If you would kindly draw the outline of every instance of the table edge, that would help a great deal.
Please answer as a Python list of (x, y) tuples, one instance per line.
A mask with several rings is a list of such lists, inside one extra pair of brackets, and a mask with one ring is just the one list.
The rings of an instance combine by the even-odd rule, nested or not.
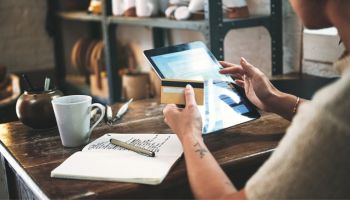
[(49, 199), (48, 197), (40, 188), (34, 181), (27, 173), (24, 169), (17, 161), (8, 150), (0, 140), (0, 152), (2, 155), (7, 161), (14, 169), (15, 171), (22, 179), (32, 191), (34, 195), (35, 195), (40, 199)]

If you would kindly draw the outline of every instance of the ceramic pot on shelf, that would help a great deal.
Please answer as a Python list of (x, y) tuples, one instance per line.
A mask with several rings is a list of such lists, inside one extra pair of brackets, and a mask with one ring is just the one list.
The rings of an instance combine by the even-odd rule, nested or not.
[(124, 0), (123, 3), (123, 9), (124, 7), (123, 15), (127, 17), (136, 17), (136, 9), (135, 0)]
[(135, 1), (136, 5), (136, 15), (139, 17), (149, 17), (158, 15), (159, 7), (159, 2), (156, 0), (137, 0)]
[(112, 0), (112, 11), (114, 16), (122, 16), (124, 11), (124, 1), (122, 0)]
[(246, 0), (223, 0), (223, 4), (224, 12), (226, 17), (232, 19), (236, 18), (240, 18), (249, 17), (250, 15), (248, 7)]

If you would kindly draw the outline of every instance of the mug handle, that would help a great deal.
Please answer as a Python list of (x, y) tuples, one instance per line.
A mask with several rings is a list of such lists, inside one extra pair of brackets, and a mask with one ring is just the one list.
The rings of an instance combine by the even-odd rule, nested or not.
[(92, 125), (89, 131), (91, 133), (92, 131), (99, 123), (104, 117), (105, 115), (105, 107), (101, 104), (97, 103), (93, 103), (95, 104), (90, 105), (90, 111), (91, 109), (91, 108), (96, 107), (98, 107), (101, 111), (101, 115), (99, 119)]

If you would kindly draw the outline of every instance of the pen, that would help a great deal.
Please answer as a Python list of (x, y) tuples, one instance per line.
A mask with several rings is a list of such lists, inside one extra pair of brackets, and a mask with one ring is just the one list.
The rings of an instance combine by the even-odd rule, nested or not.
[(50, 78), (46, 77), (45, 80), (44, 87), (44, 91), (48, 91), (49, 90), (50, 82)]
[(112, 110), (111, 106), (107, 105), (105, 106), (106, 108), (106, 121), (108, 125), (112, 125), (113, 121), (113, 117)]
[(122, 116), (123, 115), (125, 114), (128, 109), (128, 105), (133, 101), (132, 97), (128, 102), (123, 105), (118, 111), (116, 115), (116, 119), (120, 119)]
[(120, 141), (112, 138), (111, 140), (110, 138), (110, 143), (112, 143), (113, 144), (124, 148), (135, 152), (138, 153), (151, 157), (155, 157), (155, 152), (149, 150), (136, 146)]

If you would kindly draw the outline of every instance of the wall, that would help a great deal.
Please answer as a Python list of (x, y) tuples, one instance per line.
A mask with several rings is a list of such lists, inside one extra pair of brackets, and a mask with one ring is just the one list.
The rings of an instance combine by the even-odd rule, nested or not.
[(0, 5), (0, 64), (3, 64), (7, 66), (9, 71), (21, 71), (41, 69), (48, 69), (54, 67), (53, 46), (52, 40), (50, 39), (45, 30), (46, 5), (46, 1), (42, 0), (1, 0)]

